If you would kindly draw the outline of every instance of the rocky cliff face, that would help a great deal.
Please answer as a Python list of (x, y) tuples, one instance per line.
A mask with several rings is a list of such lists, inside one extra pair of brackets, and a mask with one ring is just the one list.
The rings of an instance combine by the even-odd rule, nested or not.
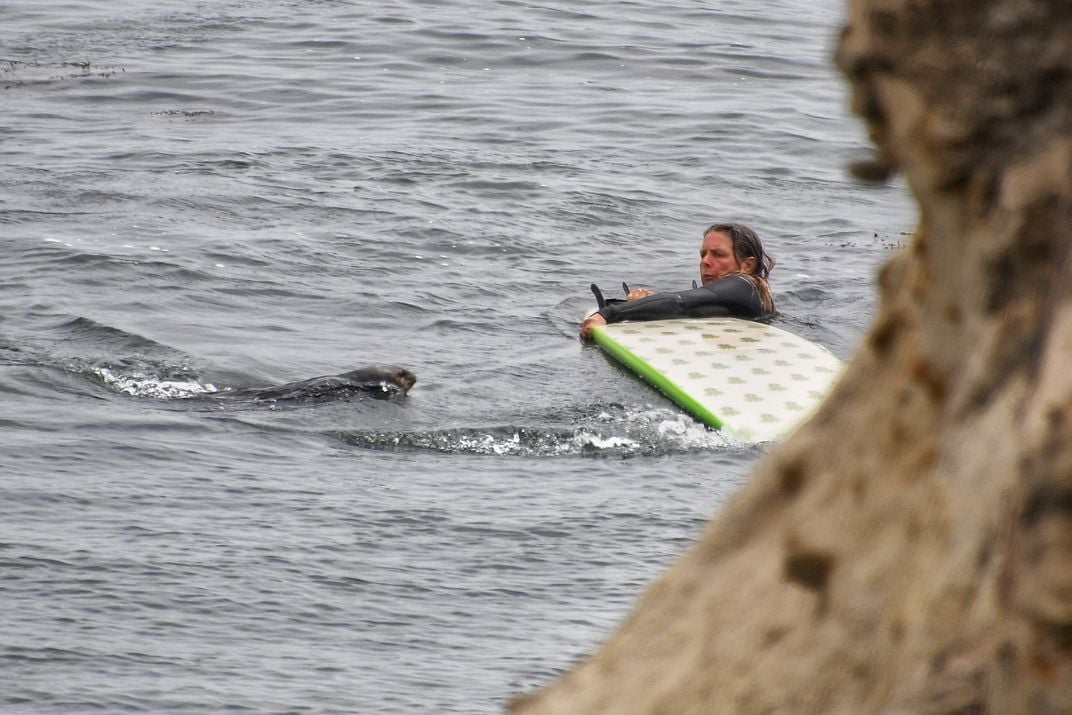
[(891, 171), (903, 172), (920, 206), (919, 227), (909, 248), (885, 267), (880, 277), (881, 305), (875, 324), (837, 389), (814, 419), (768, 455), (695, 546), (643, 595), (631, 616), (598, 652), (548, 689), (513, 704), (512, 714), (774, 712), (813, 713), (1072, 713), (1072, 4), (1066, 0), (854, 0), (836, 59), (853, 90), (854, 110), (867, 122), (877, 156), (854, 167), (858, 176), (878, 181)]

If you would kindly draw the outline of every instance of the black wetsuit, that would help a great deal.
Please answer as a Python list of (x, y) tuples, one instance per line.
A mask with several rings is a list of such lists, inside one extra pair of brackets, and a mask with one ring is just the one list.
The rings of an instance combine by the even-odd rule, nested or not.
[(677, 318), (735, 317), (758, 320), (772, 317), (764, 310), (759, 288), (752, 281), (740, 275), (730, 275), (700, 287), (678, 292), (659, 293), (640, 299), (606, 305), (598, 311), (610, 324), (629, 320), (644, 321)]

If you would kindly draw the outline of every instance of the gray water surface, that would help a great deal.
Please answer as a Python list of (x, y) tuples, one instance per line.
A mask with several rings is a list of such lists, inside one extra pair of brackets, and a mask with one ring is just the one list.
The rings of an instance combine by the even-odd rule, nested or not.
[[(579, 319), (592, 305), (588, 284), (683, 288), (695, 277), (701, 230), (716, 221), (739, 220), (758, 229), (778, 263), (772, 277), (781, 326), (849, 357), (874, 316), (874, 274), (911, 228), (915, 215), (904, 186), (862, 187), (843, 170), (868, 147), (830, 58), (845, 9), (833, 2), (396, 1), (57, 2), (11, 0), (0, 9), (0, 567), (0, 711), (39, 713), (126, 712), (495, 713), (512, 697), (544, 685), (604, 642), (641, 593), (695, 537), (770, 446), (743, 444), (704, 429), (575, 336)], [(420, 379), (408, 398), (305, 405), (241, 405), (218, 397), (228, 391), (341, 372), (372, 363), (400, 364)]]

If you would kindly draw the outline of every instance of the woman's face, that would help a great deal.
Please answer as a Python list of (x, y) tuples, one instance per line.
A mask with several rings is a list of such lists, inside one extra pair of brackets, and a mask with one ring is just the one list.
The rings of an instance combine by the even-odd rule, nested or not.
[(731, 237), (725, 233), (718, 231), (712, 231), (705, 234), (700, 253), (700, 267), (701, 281), (704, 285), (723, 277), (740, 271), (741, 267), (733, 251)]

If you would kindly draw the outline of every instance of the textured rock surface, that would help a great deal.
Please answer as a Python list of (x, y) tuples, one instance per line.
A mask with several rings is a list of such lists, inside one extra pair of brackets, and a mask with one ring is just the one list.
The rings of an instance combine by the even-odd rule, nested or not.
[(852, 86), (855, 111), (867, 122), (877, 157), (854, 168), (870, 180), (901, 170), (919, 202), (920, 222), (911, 245), (882, 270), (877, 320), (838, 388), (814, 419), (767, 456), (694, 547), (645, 593), (629, 618), (599, 651), (546, 690), (513, 703), (515, 715), (592, 713), (1065, 713), (1072, 712), (1072, 45), (1072, 4), (1065, 0), (854, 0), (836, 60)]

